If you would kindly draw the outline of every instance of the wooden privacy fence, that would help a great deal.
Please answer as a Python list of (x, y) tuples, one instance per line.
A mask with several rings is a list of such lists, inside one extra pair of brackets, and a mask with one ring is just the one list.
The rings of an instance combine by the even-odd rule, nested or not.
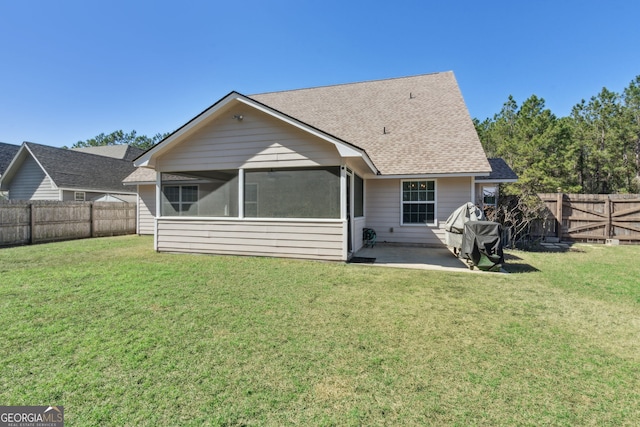
[(136, 204), (120, 202), (69, 202), (47, 201), (1, 201), (0, 206), (0, 246), (31, 244), (76, 239), (131, 234), (136, 234)]
[(546, 236), (554, 236), (563, 240), (602, 242), (611, 239), (616, 239), (623, 243), (640, 243), (640, 194), (613, 194), (607, 195), (550, 193), (552, 194), (539, 194), (540, 199), (544, 202), (549, 212), (551, 221)]

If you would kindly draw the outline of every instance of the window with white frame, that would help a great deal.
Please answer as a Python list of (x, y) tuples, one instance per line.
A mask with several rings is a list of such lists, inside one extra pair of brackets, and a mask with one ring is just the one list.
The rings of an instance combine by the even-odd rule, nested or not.
[(77, 202), (82, 202), (86, 201), (86, 193), (84, 192), (74, 192), (74, 200)]
[(162, 187), (163, 193), (162, 215), (167, 216), (196, 216), (198, 213), (198, 185), (166, 185)]
[(485, 186), (482, 188), (483, 196), (483, 205), (486, 206), (496, 206), (497, 202), (497, 187), (495, 186)]
[(432, 225), (436, 223), (435, 208), (435, 196), (436, 188), (434, 180), (407, 180), (402, 182), (402, 206), (401, 225), (422, 225), (427, 224)]

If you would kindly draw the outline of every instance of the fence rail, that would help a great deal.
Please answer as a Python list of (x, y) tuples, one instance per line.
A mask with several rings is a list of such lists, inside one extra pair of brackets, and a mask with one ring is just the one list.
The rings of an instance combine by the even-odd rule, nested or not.
[(0, 206), (0, 246), (7, 246), (31, 244), (76, 239), (131, 234), (136, 234), (136, 204), (120, 202), (68, 202), (46, 201), (1, 201)]
[(629, 195), (572, 194), (554, 193), (539, 194), (540, 199), (544, 202), (553, 220), (547, 234), (565, 240), (603, 242), (610, 239), (616, 239), (623, 243), (640, 244), (640, 195), (635, 194)]

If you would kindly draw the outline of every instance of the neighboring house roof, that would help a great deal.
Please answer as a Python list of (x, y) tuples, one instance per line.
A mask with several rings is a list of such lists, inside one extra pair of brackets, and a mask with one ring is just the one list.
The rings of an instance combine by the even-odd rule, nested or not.
[(488, 160), (492, 168), (492, 172), (487, 176), (477, 177), (475, 181), (498, 182), (515, 182), (518, 180), (518, 176), (516, 174), (507, 164), (502, 158), (489, 158)]
[(74, 148), (71, 150), (92, 154), (131, 161), (142, 154), (145, 150), (125, 144), (120, 144), (116, 145), (97, 146)]
[(93, 199), (92, 201), (97, 202), (118, 202), (137, 203), (137, 195), (118, 194), (114, 195), (115, 194), (105, 194), (101, 196)]
[[(123, 185), (150, 184), (156, 184), (156, 171), (152, 169), (140, 167), (138, 168), (123, 180)], [(183, 181), (195, 179), (181, 175), (177, 175), (165, 173), (162, 173), (162, 182), (171, 181)]]
[(0, 176), (2, 176), (16, 154), (19, 150), (21, 146), (10, 144), (0, 142)]
[(473, 124), (452, 71), (417, 76), (254, 95), (249, 97), (365, 150), (383, 175), (473, 173), (487, 173), (490, 168)]
[(136, 159), (136, 166), (153, 166), (152, 158), (165, 152), (169, 147), (182, 141), (191, 133), (202, 126), (228, 103), (236, 101), (257, 108), (332, 142), (343, 156), (360, 156), (371, 164), (372, 169), (382, 175), (478, 175), (491, 173), (490, 167), (452, 71), (418, 76), (260, 94), (246, 97), (235, 92), (226, 96)]
[(42, 145), (29, 142), (24, 142), (22, 146), (7, 169), (5, 175), (0, 178), (0, 188), (8, 189), (9, 183), (22, 164), (27, 155), (31, 155), (57, 188), (72, 189), (79, 189), (85, 191), (92, 190), (106, 192), (127, 192), (121, 182), (135, 169), (131, 161), (118, 159), (66, 149)]

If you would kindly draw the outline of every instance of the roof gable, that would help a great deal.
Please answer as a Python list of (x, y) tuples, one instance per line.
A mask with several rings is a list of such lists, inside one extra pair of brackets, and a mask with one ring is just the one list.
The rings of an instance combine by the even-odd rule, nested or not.
[(293, 117), (276, 110), (264, 104), (236, 92), (232, 92), (201, 113), (136, 159), (134, 163), (136, 167), (155, 167), (155, 159), (171, 150), (217, 118), (229, 111), (232, 107), (240, 104), (255, 109), (324, 140), (334, 145), (342, 157), (360, 157), (368, 164), (373, 173), (377, 172), (364, 150), (299, 120)]

